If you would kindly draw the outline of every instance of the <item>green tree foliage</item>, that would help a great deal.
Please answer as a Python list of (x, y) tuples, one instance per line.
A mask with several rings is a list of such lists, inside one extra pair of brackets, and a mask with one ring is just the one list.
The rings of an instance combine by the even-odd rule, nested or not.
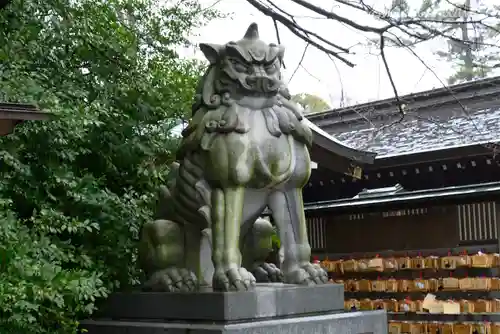
[(188, 118), (194, 90), (202, 67), (197, 63), (179, 59), (175, 51), (177, 47), (189, 44), (188, 39), (190, 31), (217, 15), (214, 11), (203, 10), (196, 1), (187, 0), (178, 2), (147, 0), (16, 0), (0, 13), (0, 101), (36, 103), (43, 109), (55, 113), (52, 121), (29, 123), (19, 126), (14, 134), (0, 140), (0, 272), (0, 333), (71, 333), (75, 331), (76, 319), (86, 316), (94, 310), (96, 300), (117, 288), (124, 289), (137, 283), (140, 274), (135, 264), (135, 244), (141, 224), (151, 217), (157, 186), (165, 181), (166, 167), (172, 159), (177, 142), (168, 136), (169, 125), (166, 119)]
[(486, 77), (496, 68), (500, 67), (500, 58), (497, 47), (500, 42), (500, 25), (498, 13), (500, 6), (494, 5), (489, 1), (477, 0), (462, 0), (453, 2), (438, 0), (424, 0), (419, 2), (417, 7), (410, 7), (416, 5), (406, 0), (393, 0), (390, 12), (401, 19), (419, 19), (439, 36), (444, 38), (446, 47), (435, 52), (437, 56), (450, 63), (454, 72), (447, 80), (450, 85)]
[(292, 101), (300, 105), (305, 111), (310, 112), (317, 112), (324, 111), (330, 109), (330, 107), (328, 103), (318, 96), (307, 93), (300, 93), (292, 96)]

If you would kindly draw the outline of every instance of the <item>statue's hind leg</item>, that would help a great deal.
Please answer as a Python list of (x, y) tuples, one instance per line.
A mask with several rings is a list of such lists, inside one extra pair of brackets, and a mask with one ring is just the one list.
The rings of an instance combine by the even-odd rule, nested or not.
[(266, 262), (267, 259), (272, 251), (272, 237), (274, 233), (274, 228), (271, 223), (267, 220), (259, 218), (253, 224), (249, 231), (242, 238), (242, 247), (243, 266), (252, 272), (255, 277), (257, 282), (282, 282), (283, 277), (280, 269), (275, 264)]
[(186, 263), (189, 258), (185, 248), (186, 232), (190, 233), (192, 231), (186, 231), (178, 223), (168, 220), (159, 219), (145, 224), (142, 229), (141, 234), (139, 250), (139, 260), (147, 276), (147, 280), (144, 286), (146, 290), (173, 292), (178, 291), (194, 291), (197, 287), (197, 278), (194, 271), (190, 268), (186, 268)]
[(328, 282), (328, 277), (326, 272), (318, 265), (310, 263), (311, 249), (308, 240), (305, 216), (303, 206), (302, 192), (300, 188), (293, 188), (274, 192), (270, 197), (269, 205), (274, 219), (278, 228), (282, 245), (283, 245), (285, 254), (281, 268), (283, 272), (285, 283), (296, 284), (322, 284)]

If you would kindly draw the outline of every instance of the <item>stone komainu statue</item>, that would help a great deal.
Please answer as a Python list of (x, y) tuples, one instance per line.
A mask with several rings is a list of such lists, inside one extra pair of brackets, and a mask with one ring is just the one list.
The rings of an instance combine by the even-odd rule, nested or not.
[[(302, 121), (303, 117), (290, 97), (281, 79), (281, 67), (285, 48), (279, 45), (266, 43), (259, 39), (257, 24), (251, 24), (242, 40), (224, 45), (204, 44), (199, 46), (211, 64), (199, 85), (191, 122), (183, 132), (183, 139), (177, 158), (174, 181), (163, 189), (163, 198), (157, 219), (142, 226), (139, 257), (148, 279), (146, 285), (156, 290), (171, 291), (197, 289), (200, 272), (200, 244), (203, 231), (211, 227), (212, 238), (213, 288), (220, 291), (245, 290), (253, 287), (256, 281), (282, 281), (293, 284), (321, 284), (327, 282), (327, 273), (318, 266), (310, 263), (311, 248), (308, 241), (301, 189), (310, 178), (310, 158), (308, 149), (312, 143), (312, 131)], [(266, 207), (270, 208), (279, 233), (284, 253), (281, 271), (274, 266), (264, 262), (267, 252), (261, 241), (269, 240), (272, 227), (268, 222), (258, 218)]]

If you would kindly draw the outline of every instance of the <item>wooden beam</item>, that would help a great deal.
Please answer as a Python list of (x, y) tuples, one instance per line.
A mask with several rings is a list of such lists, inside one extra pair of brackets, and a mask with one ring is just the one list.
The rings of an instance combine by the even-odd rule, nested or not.
[(0, 103), (0, 136), (3, 136), (12, 133), (16, 125), (17, 125), (25, 121), (30, 121), (47, 120), (50, 118), (51, 114), (43, 112), (33, 105), (26, 104), (4, 103)]

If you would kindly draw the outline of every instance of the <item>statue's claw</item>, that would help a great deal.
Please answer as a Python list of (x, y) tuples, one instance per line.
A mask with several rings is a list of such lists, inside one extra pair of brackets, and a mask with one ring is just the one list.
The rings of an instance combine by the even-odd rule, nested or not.
[(256, 282), (255, 277), (244, 268), (231, 268), (225, 271), (216, 270), (213, 277), (213, 289), (217, 291), (244, 291), (249, 290), (255, 287)]
[(195, 274), (187, 269), (171, 267), (166, 269), (155, 272), (151, 277), (145, 284), (145, 289), (150, 291), (173, 292), (188, 292), (196, 290), (197, 286), (197, 279)]
[(252, 273), (255, 277), (257, 282), (283, 282), (283, 275), (281, 271), (275, 264), (271, 263), (261, 263), (255, 265)]
[(308, 263), (297, 269), (284, 274), (284, 282), (290, 284), (311, 285), (315, 285), (328, 283), (328, 275), (326, 271), (317, 264)]

